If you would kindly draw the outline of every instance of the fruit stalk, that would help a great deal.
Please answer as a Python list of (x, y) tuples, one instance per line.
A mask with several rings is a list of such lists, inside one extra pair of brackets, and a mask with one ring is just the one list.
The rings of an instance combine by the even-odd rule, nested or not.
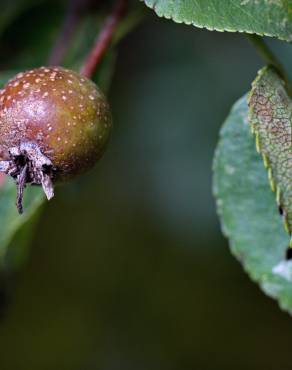
[(102, 29), (98, 36), (94, 45), (91, 51), (85, 61), (80, 71), (81, 74), (88, 78), (91, 78), (95, 71), (96, 67), (100, 62), (109, 46), (112, 40), (115, 31), (121, 19), (124, 15), (126, 10), (127, 0), (117, 0), (112, 12), (106, 20)]

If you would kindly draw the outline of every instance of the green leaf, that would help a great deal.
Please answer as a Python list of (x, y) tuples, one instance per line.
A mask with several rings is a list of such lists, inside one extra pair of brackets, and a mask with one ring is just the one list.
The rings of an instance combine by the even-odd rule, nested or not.
[(273, 36), (283, 40), (292, 41), (292, 0), (174, 0), (144, 0), (146, 5), (154, 9), (158, 16), (164, 17), (173, 20), (178, 23), (191, 24), (198, 27), (204, 27), (210, 30), (253, 33), (260, 35)]
[[(37, 211), (45, 199), (41, 188), (29, 186), (26, 190), (24, 197), (24, 214), (20, 216), (17, 212), (15, 204), (16, 196), (16, 187), (14, 181), (7, 177), (1, 186), (0, 193), (0, 268), (8, 268), (5, 264), (7, 255), (8, 247), (13, 240), (16, 234), (25, 226), (29, 228), (29, 223), (34, 217)], [(26, 241), (26, 240), (18, 240), (17, 245)]]
[(268, 177), (260, 155), (256, 152), (254, 138), (250, 131), (248, 120), (248, 108), (245, 96), (235, 104), (221, 131), (219, 143), (216, 152), (214, 162), (214, 192), (217, 202), (218, 212), (221, 220), (223, 232), (229, 238), (231, 250), (243, 266), (252, 279), (258, 282), (263, 291), (268, 295), (278, 300), (281, 307), (292, 314), (292, 261), (285, 261), (285, 251), (289, 244), (289, 236), (284, 230), (282, 220), (279, 214), (274, 194), (270, 188)]

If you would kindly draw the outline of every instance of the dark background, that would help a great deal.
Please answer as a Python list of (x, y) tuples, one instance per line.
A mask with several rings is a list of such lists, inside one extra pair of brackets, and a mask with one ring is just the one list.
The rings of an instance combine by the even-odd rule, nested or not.
[[(257, 70), (263, 64), (244, 35), (210, 32), (160, 19), (151, 10), (146, 10), (146, 19), (119, 44), (119, 52), (109, 95), (114, 117), (114, 133), (107, 152), (93, 171), (79, 179), (58, 189), (55, 199), (46, 205), (37, 228), (28, 262), (11, 279), (7, 305), (0, 322), (0, 370), (146, 370), (291, 369), (292, 319), (286, 314), (281, 312), (276, 303), (264, 296), (229, 252), (227, 242), (221, 234), (212, 193), (212, 159), (220, 128), (232, 104), (248, 90)], [(1, 70), (33, 67), (45, 63), (64, 12), (62, 3), (44, 1), (17, 16), (0, 38)], [(271, 47), (276, 48), (289, 68), (291, 51), (288, 46), (273, 42)]]

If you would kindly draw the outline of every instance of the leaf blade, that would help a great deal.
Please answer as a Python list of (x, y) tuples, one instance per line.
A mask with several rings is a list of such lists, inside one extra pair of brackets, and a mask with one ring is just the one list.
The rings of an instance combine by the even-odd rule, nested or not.
[(178, 0), (174, 1), (170, 0), (144, 0), (145, 4), (154, 10), (158, 16), (167, 18), (179, 23), (183, 23), (210, 30), (234, 32), (243, 32), (274, 37), (288, 41), (292, 41), (292, 0), (286, 0), (271, 1), (261, 0), (256, 1), (252, 0)]
[(44, 202), (44, 195), (39, 187), (29, 187), (26, 191), (24, 202), (25, 212), (22, 216), (18, 215), (15, 205), (16, 193), (15, 183), (11, 178), (7, 178), (1, 187), (0, 196), (0, 220), (1, 218), (0, 227), (0, 264), (3, 266), (9, 245), (15, 234), (26, 224), (27, 224)]
[(231, 251), (243, 266), (245, 270), (253, 280), (257, 282), (265, 293), (277, 300), (282, 308), (292, 314), (292, 261), (285, 261), (285, 252), (289, 242), (289, 236), (284, 230), (281, 218), (278, 212), (274, 195), (270, 189), (268, 178), (260, 156), (255, 149), (254, 138), (250, 131), (248, 120), (248, 109), (247, 100), (244, 96), (233, 107), (222, 128), (218, 145), (215, 153), (214, 164), (213, 192), (216, 199), (218, 213), (221, 221), (223, 232), (229, 240)]

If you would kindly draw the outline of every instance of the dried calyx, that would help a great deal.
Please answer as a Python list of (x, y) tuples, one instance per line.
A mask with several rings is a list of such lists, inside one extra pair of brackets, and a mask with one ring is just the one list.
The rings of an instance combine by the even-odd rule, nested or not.
[(23, 209), (22, 205), (23, 191), (27, 184), (41, 185), (48, 199), (54, 196), (53, 182), (67, 180), (92, 167), (104, 151), (111, 132), (111, 116), (109, 107), (104, 96), (93, 82), (75, 72), (59, 67), (43, 67), (19, 74), (7, 84), (0, 93), (0, 170), (15, 179), (17, 187), (17, 208), (21, 214)]
[(0, 161), (0, 172), (3, 172), (9, 175), (16, 181), (17, 191), (17, 201), (16, 203), (19, 213), (23, 212), (22, 200), (23, 198), (23, 192), (26, 184), (41, 185), (49, 201), (54, 195), (53, 181), (54, 175), (53, 165), (50, 159), (43, 155), (37, 144), (32, 142), (23, 142), (17, 147), (11, 148), (9, 152), (10, 156), (10, 160)]

